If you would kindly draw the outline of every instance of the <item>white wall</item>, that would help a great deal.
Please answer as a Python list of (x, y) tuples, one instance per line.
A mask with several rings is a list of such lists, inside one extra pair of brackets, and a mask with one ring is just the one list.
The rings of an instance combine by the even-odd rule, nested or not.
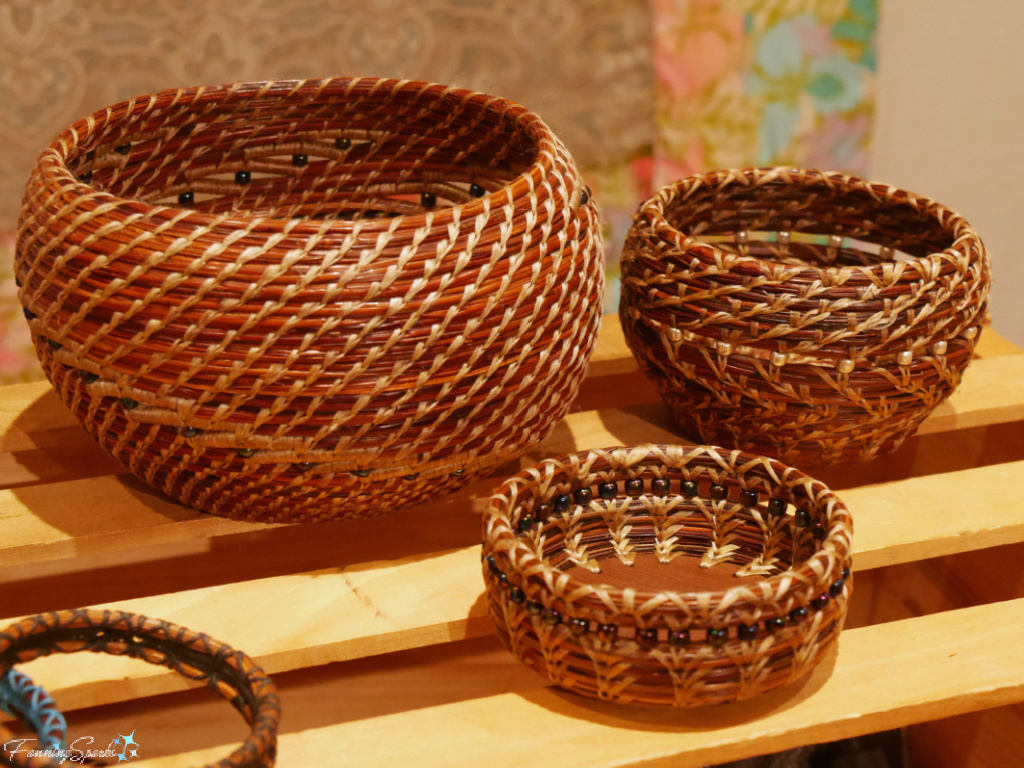
[(1024, 180), (1024, 0), (883, 0), (880, 28), (877, 109), (871, 177), (934, 198), (958, 212), (974, 225), (992, 254), (994, 279), (992, 306), (993, 327), (1016, 343), (1024, 345)]

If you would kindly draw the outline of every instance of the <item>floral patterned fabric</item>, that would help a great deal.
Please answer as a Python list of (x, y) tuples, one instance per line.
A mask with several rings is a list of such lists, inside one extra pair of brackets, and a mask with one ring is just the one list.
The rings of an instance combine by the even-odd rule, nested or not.
[(628, 173), (618, 167), (599, 175), (601, 197), (609, 229), (609, 290), (605, 310), (614, 312), (617, 304), (618, 251), (638, 202), (669, 181), (707, 170), (755, 165), (791, 165), (864, 174), (867, 169), (874, 100), (875, 36), (878, 20), (877, 0), (653, 0), (655, 96), (655, 137), (652, 152), (631, 158)]
[(40, 377), (12, 280), (13, 230), (20, 191), (37, 151), (67, 124), (90, 111), (123, 98), (168, 87), (229, 80), (315, 76), (343, 72), (434, 80), (497, 93), (527, 104), (548, 121), (578, 159), (602, 207), (606, 227), (609, 285), (605, 311), (616, 311), (618, 302), (618, 252), (637, 205), (660, 185), (690, 173), (722, 167), (784, 163), (863, 173), (867, 164), (872, 116), (877, 0), (575, 0), (556, 4), (537, 0), (421, 0), (356, 0), (340, 4), (317, 0), (240, 0), (234, 3), (183, 3), (173, 0), (136, 4), (121, 0), (13, 0), (0, 6), (0, 319), (0, 383)]

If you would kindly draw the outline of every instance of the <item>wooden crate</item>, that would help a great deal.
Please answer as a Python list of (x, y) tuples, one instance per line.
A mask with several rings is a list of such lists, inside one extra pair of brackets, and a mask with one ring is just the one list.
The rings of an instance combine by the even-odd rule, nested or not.
[[(555, 690), (499, 647), (484, 611), (479, 559), (480, 514), (491, 489), (518, 464), (443, 500), (375, 519), (315, 526), (278, 526), (233, 522), (191, 511), (146, 489), (96, 448), (44, 383), (0, 389), (0, 612), (5, 618), (80, 605), (114, 606), (181, 623), (248, 651), (276, 677), (285, 707), (277, 765), (466, 765), (697, 766), (918, 723), (908, 738), (917, 765), (1009, 765), (1024, 752), (1024, 655), (1017, 648), (1024, 620), (1024, 517), (1024, 353), (988, 330), (962, 386), (895, 455), (862, 466), (808, 470), (838, 490), (855, 515), (855, 590), (848, 627), (833, 654), (806, 680), (749, 702), (697, 711), (654, 711), (592, 702)], [(227, 704), (160, 669), (125, 659), (78, 654), (40, 659), (25, 668), (68, 712), (73, 734), (104, 738), (134, 729), (145, 766), (190, 766), (225, 754), (246, 728)], [(531, 458), (608, 445), (678, 440), (665, 408), (628, 354), (616, 319), (610, 317), (575, 410)]]

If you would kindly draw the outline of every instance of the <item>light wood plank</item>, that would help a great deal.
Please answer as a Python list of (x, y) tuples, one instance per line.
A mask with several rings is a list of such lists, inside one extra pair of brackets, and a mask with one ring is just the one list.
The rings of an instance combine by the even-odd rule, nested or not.
[(588, 376), (600, 376), (639, 372), (639, 366), (625, 341), (620, 319), (617, 314), (607, 315), (603, 316), (596, 348), (591, 358), (588, 372)]
[(975, 353), (982, 358), (989, 358), (1007, 355), (1022, 354), (1024, 350), (1020, 346), (1004, 337), (989, 327), (983, 330), (975, 349)]
[(855, 517), (855, 567), (872, 568), (1020, 542), (1024, 540), (1024, 460), (925, 477), (918, 477), (896, 482), (844, 490), (841, 495)]
[(0, 561), (5, 566), (77, 556), (89, 552), (202, 538), (266, 528), (267, 524), (240, 522), (203, 514), (185, 507), (149, 489), (140, 481), (129, 475), (89, 478), (0, 491), (0, 522), (3, 526)]
[(1024, 419), (1024, 355), (1010, 355), (986, 359), (974, 360), (965, 373), (960, 386), (947, 401), (939, 405), (922, 424), (916, 434), (926, 434), (943, 431), (949, 431), (1009, 422)]
[[(0, 560), (7, 564), (64, 557), (101, 548), (107, 549), (135, 542), (136, 532), (147, 531), (140, 541), (153, 544), (165, 535), (175, 540), (195, 536), (210, 536), (238, 532), (247, 524), (218, 522), (170, 502), (125, 476), (109, 476), (72, 484), (57, 483), (0, 492), (0, 517), (11, 534), (0, 545)], [(1024, 354), (976, 361), (969, 371), (962, 388), (923, 425), (920, 432), (925, 434), (1024, 419)], [(530, 460), (577, 450), (643, 442), (683, 442), (672, 429), (665, 407), (659, 403), (570, 414), (545, 443), (530, 454)], [(102, 506), (117, 512), (97, 521), (94, 510)], [(188, 521), (191, 527), (175, 530), (170, 523)], [(105, 504), (102, 499), (109, 495), (117, 504)]]
[[(0, 388), (0, 489), (118, 472), (122, 469), (100, 449), (77, 424), (45, 382)], [(628, 433), (615, 427), (630, 415), (640, 416), (650, 424), (648, 442), (679, 441), (670, 412), (658, 401), (656, 390), (639, 372), (620, 339), (615, 338), (615, 324), (604, 334), (589, 375), (581, 390), (581, 400), (591, 416), (577, 422), (560, 424), (555, 435), (564, 434), (567, 427), (580, 433), (576, 446), (597, 447), (614, 443), (592, 443), (584, 435), (603, 423), (603, 439)], [(922, 435), (1024, 420), (1024, 354), (1012, 354), (973, 361), (957, 391), (924, 422), (917, 433)], [(605, 408), (615, 402), (619, 408)], [(535, 451), (530, 455), (551, 455)]]
[[(246, 651), (272, 671), (288, 670), (469, 637), (489, 631), (482, 595), (479, 546), (472, 546), (435, 555), (428, 554), (391, 562), (358, 563), (347, 568), (260, 579), (126, 601), (111, 606), (165, 619), (205, 632)], [(1024, 487), (1020, 482), (1024, 461), (850, 490), (845, 497), (855, 515), (854, 564), (860, 570), (1024, 540)], [(73, 657), (56, 656), (36, 661), (31, 675), (69, 709), (179, 689), (182, 684), (164, 670), (113, 657), (100, 657), (83, 666)], [(977, 500), (977, 488), (984, 488), (992, 507), (986, 515), (965, 514)]]
[[(346, 763), (387, 767), (450, 765), (455, 754), (461, 764), (525, 768), (541, 765), (585, 765), (591, 768), (634, 766), (688, 768), (852, 736), (1024, 700), (1024, 654), (1011, 653), (1024, 629), (1024, 598), (850, 630), (842, 634), (837, 649), (805, 681), (747, 702), (692, 711), (652, 711), (593, 702), (551, 689), (521, 693), (515, 692), (285, 734), (279, 739), (278, 768), (332, 764), (343, 749)], [(226, 753), (223, 747), (138, 763), (147, 768), (168, 768), (201, 764)]]

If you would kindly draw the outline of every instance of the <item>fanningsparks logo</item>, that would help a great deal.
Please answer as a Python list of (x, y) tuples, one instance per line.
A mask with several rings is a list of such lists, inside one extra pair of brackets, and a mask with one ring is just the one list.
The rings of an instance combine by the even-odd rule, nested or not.
[(3, 745), (3, 752), (9, 756), (22, 755), (26, 758), (43, 757), (63, 763), (83, 763), (86, 759), (95, 758), (110, 760), (116, 759), (118, 764), (129, 761), (139, 756), (138, 749), (140, 745), (135, 739), (134, 729), (129, 735), (119, 734), (109, 741), (105, 749), (94, 748), (96, 741), (92, 736), (79, 737), (66, 747), (55, 744), (47, 746), (40, 745), (36, 739), (26, 738), (12, 739)]

